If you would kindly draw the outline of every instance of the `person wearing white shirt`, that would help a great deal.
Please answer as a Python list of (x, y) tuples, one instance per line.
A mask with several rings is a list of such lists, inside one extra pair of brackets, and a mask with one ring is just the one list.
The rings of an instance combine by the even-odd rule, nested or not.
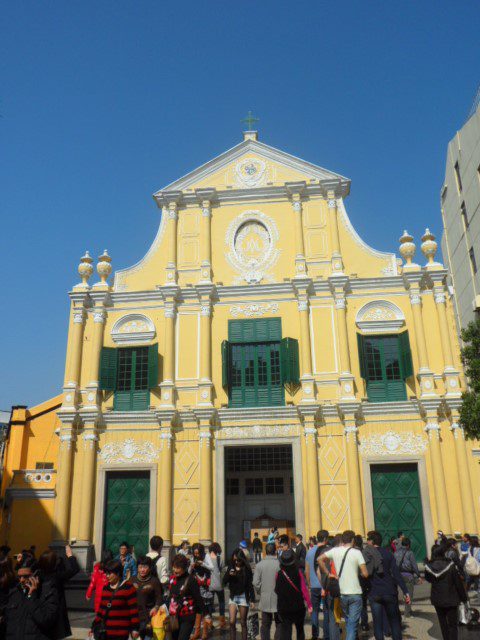
[[(346, 623), (346, 640), (356, 640), (358, 623), (360, 619), (362, 608), (362, 590), (359, 578), (359, 572), (363, 577), (368, 578), (368, 573), (363, 555), (360, 550), (353, 548), (355, 534), (351, 529), (343, 532), (341, 546), (333, 548), (320, 556), (318, 562), (323, 573), (327, 573), (329, 578), (339, 577), (340, 597), (342, 608)], [(328, 569), (326, 563), (329, 559), (335, 568), (335, 573)]]
[(158, 579), (163, 587), (166, 588), (168, 584), (169, 578), (167, 560), (167, 558), (161, 555), (163, 546), (163, 538), (159, 536), (153, 536), (150, 540), (150, 545), (151, 551), (145, 555), (153, 560), (155, 566)]

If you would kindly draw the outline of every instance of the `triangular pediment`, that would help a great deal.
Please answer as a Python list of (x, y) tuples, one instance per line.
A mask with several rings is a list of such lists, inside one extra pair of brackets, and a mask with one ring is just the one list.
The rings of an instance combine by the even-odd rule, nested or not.
[(218, 190), (239, 189), (249, 189), (277, 185), (298, 180), (328, 184), (335, 184), (341, 187), (341, 191), (344, 195), (348, 193), (350, 181), (345, 177), (270, 146), (257, 140), (247, 139), (213, 159), (159, 190), (154, 196), (159, 196), (163, 193), (168, 192), (192, 191), (196, 189), (213, 188)]

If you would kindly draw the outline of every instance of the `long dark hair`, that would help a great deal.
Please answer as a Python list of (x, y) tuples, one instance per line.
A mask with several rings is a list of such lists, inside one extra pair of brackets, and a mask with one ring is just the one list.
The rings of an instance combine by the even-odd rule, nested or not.
[(101, 558), (99, 564), (99, 569), (103, 570), (104, 572), (106, 564), (113, 560), (113, 554), (111, 550), (110, 549), (106, 549), (102, 551)]
[(447, 547), (445, 544), (440, 544), (438, 545), (433, 545), (431, 551), (431, 562), (435, 561), (436, 560), (444, 560), (446, 559), (446, 555)]
[(57, 566), (58, 560), (56, 552), (52, 550), (47, 550), (42, 553), (38, 561), (38, 566), (41, 571), (45, 576), (50, 575), (54, 573)]

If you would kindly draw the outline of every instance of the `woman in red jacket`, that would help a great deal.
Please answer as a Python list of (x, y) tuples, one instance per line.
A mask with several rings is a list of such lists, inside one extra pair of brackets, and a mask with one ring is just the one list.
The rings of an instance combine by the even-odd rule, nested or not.
[(94, 609), (95, 613), (98, 613), (101, 601), (103, 587), (108, 584), (108, 581), (105, 572), (105, 565), (113, 559), (113, 553), (109, 550), (107, 550), (102, 553), (101, 561), (95, 564), (94, 567), (89, 585), (86, 592), (86, 597), (87, 601), (91, 599), (93, 591), (95, 591), (94, 604)]

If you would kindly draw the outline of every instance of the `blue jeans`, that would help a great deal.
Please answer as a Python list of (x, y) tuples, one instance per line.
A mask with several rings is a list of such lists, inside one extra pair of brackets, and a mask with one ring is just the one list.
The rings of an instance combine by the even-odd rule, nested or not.
[[(319, 613), (321, 602), (321, 588), (311, 588), (312, 613), (311, 615), (312, 635), (312, 639), (316, 639), (319, 638)], [(325, 632), (324, 635), (325, 638)]]
[(357, 630), (362, 610), (362, 594), (354, 595), (341, 595), (341, 604), (346, 623), (346, 633), (345, 640), (356, 640), (357, 634)]
[(334, 599), (328, 593), (325, 598), (324, 607), (324, 621), (323, 626), (324, 634), (324, 638), (330, 640), (340, 640), (340, 630), (339, 625), (335, 622), (334, 607)]
[(401, 620), (398, 602), (398, 597), (391, 595), (369, 597), (369, 599), (372, 615), (375, 640), (384, 640), (384, 616), (385, 614), (390, 626), (392, 640), (402, 640)]

